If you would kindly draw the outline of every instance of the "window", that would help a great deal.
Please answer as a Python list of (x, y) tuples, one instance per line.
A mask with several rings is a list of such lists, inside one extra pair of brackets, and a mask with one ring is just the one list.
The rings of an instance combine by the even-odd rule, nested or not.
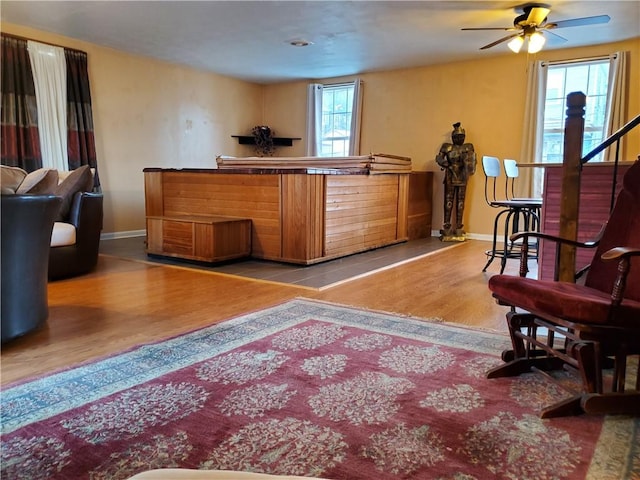
[[(2, 33), (1, 37), (2, 49), (1, 67), (3, 72), (2, 91), (2, 164), (16, 166), (30, 172), (42, 167), (53, 168), (63, 171), (75, 169), (82, 165), (88, 165), (95, 171), (94, 186), (99, 188), (90, 88), (86, 52), (32, 41)], [(7, 77), (13, 80), (5, 85)]]
[[(524, 163), (562, 163), (564, 156), (564, 128), (566, 116), (566, 98), (569, 93), (580, 91), (586, 95), (584, 142), (582, 148), (582, 156), (586, 155), (610, 135), (624, 125), (625, 121), (624, 109), (627, 89), (626, 78), (628, 52), (620, 51), (603, 57), (557, 62), (535, 61), (528, 70), (528, 85), (525, 100), (525, 118), (520, 157)], [(530, 188), (519, 193), (525, 196), (538, 197), (542, 195), (544, 169), (534, 168), (529, 174), (531, 178)], [(615, 152), (607, 148), (603, 153), (592, 160), (609, 161), (615, 158)]]
[(324, 157), (349, 156), (349, 148), (354, 89), (354, 84), (345, 85), (325, 86), (322, 92), (322, 107), (321, 148), (319, 155)]
[[(579, 62), (565, 64), (549, 64), (547, 72), (547, 83), (544, 107), (542, 162), (549, 163), (561, 163), (563, 159), (564, 135), (564, 126), (566, 114), (566, 98), (569, 93), (580, 91), (586, 95), (585, 124), (583, 146), (582, 151), (584, 156), (604, 140), (606, 133), (607, 99), (609, 80), (609, 59)], [(601, 154), (594, 160), (602, 160)]]
[(362, 93), (361, 83), (358, 79), (353, 82), (334, 84), (310, 84), (308, 90), (307, 156), (331, 157), (359, 155), (360, 131), (360, 117)]

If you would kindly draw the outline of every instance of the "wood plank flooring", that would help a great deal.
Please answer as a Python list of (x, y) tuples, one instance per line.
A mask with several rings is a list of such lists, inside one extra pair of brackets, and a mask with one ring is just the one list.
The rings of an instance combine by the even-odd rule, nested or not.
[(249, 258), (228, 262), (210, 264), (187, 262), (181, 259), (146, 255), (146, 238), (142, 236), (101, 241), (100, 253), (108, 255), (146, 262), (186, 267), (256, 279), (309, 287), (320, 290), (336, 285), (357, 276), (364, 276), (419, 256), (426, 255), (443, 248), (456, 248), (459, 244), (441, 242), (437, 237), (422, 238), (371, 250), (308, 266)]
[[(470, 240), (454, 248), (439, 251), (429, 256), (321, 291), (203, 271), (142, 263), (101, 255), (96, 270), (89, 275), (49, 283), (50, 316), (45, 326), (2, 347), (0, 369), (2, 385), (38, 376), (126, 350), (141, 344), (160, 340), (298, 297), (302, 297), (423, 318), (438, 318), (450, 322), (506, 332), (505, 319), (506, 307), (496, 305), (487, 288), (487, 279), (500, 267), (491, 265), (492, 272), (482, 273), (487, 242)], [(518, 263), (513, 259), (507, 266), (507, 273), (516, 273)]]

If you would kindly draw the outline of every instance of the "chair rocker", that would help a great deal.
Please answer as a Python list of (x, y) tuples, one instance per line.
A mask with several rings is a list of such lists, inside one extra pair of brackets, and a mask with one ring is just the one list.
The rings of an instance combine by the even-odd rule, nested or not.
[[(489, 288), (498, 303), (512, 307), (506, 316), (513, 349), (502, 352), (505, 363), (489, 371), (487, 378), (511, 376), (534, 370), (544, 373), (562, 369), (575, 369), (579, 374), (581, 389), (567, 399), (546, 408), (540, 413), (543, 418), (579, 414), (619, 414), (640, 415), (640, 369), (635, 361), (627, 361), (634, 356), (640, 356), (640, 257), (640, 211), (640, 162), (636, 162), (627, 172), (610, 218), (595, 242), (576, 242), (538, 232), (523, 232), (513, 235), (512, 239), (522, 238), (520, 276), (495, 275), (489, 279)], [(592, 262), (584, 278), (578, 283), (539, 280), (526, 277), (527, 248), (531, 238), (548, 240), (556, 243), (556, 248), (563, 244), (596, 249)], [(635, 382), (632, 374), (635, 369)]]

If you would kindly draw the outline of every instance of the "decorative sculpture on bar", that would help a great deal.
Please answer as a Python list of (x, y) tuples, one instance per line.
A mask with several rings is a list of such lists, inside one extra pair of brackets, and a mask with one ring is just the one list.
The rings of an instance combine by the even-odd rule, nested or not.
[(254, 126), (251, 132), (254, 138), (256, 154), (261, 157), (266, 155), (271, 156), (275, 150), (273, 138), (275, 132), (269, 126), (263, 125)]
[[(463, 228), (463, 217), (466, 188), (469, 177), (475, 173), (477, 160), (473, 145), (469, 143), (464, 143), (466, 135), (460, 123), (453, 124), (452, 143), (444, 143), (441, 147), (436, 159), (437, 164), (445, 171), (444, 186), (444, 223), (439, 240), (450, 242), (461, 242), (467, 240)], [(455, 203), (456, 213), (454, 227), (451, 222), (452, 212)]]

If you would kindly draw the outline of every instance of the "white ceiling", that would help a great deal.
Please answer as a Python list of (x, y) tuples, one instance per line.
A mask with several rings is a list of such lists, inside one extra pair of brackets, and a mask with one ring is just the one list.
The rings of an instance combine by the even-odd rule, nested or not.
[[(28, 26), (124, 51), (182, 64), (258, 83), (270, 83), (301, 79), (318, 79), (492, 56), (508, 51), (505, 43), (480, 52), (480, 47), (509, 34), (501, 31), (461, 31), (461, 27), (511, 27), (515, 17), (522, 12), (523, 2), (515, 1), (219, 1), (21, 1), (1, 0), (0, 11), (2, 21)], [(545, 49), (573, 47), (618, 41), (640, 36), (640, 0), (612, 1), (573, 1), (555, 0), (551, 6), (549, 22), (605, 14), (611, 17), (609, 24), (566, 28), (554, 31), (567, 39), (566, 43), (554, 44), (550, 35)], [(305, 40), (313, 43), (306, 47), (290, 46), (292, 40)]]

